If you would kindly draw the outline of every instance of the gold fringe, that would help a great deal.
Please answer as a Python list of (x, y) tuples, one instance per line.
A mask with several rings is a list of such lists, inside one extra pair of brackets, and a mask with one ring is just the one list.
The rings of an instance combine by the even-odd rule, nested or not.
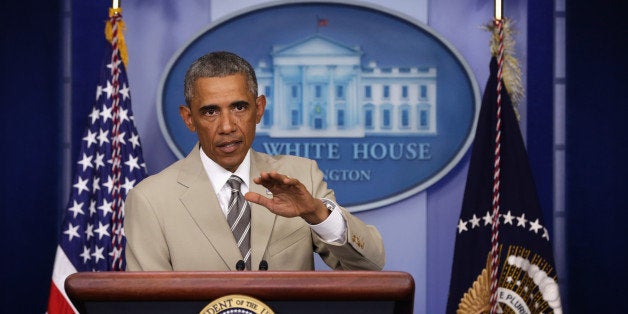
[[(503, 43), (504, 47), (503, 56), (502, 78), (510, 97), (518, 120), (519, 120), (519, 114), (517, 109), (518, 105), (524, 96), (524, 89), (521, 78), (521, 71), (519, 63), (515, 55), (515, 42), (513, 36), (512, 24), (515, 24), (509, 19), (505, 18), (502, 19), (503, 27)], [(498, 57), (499, 51), (499, 32), (497, 27), (493, 21), (485, 26), (486, 29), (492, 33), (490, 44), (490, 49), (492, 56)]]
[[(125, 68), (128, 66), (128, 54), (126, 45), (123, 33), (126, 29), (126, 25), (122, 19), (119, 19), (118, 26), (117, 24), (118, 30), (118, 47), (120, 54), (120, 56), (124, 64)], [(107, 40), (112, 44), (113, 34), (113, 25), (111, 24), (111, 20), (108, 20), (106, 24), (105, 31), (105, 35)], [(109, 8), (109, 16), (110, 18), (116, 15), (121, 15), (122, 11), (122, 8)]]

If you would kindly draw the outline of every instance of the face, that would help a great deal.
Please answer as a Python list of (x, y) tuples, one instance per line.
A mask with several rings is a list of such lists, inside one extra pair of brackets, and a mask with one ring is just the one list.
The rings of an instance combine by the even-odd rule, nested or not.
[(256, 124), (260, 122), (265, 109), (266, 101), (264, 96), (256, 97), (248, 91), (245, 74), (236, 74), (224, 77), (204, 77), (197, 79), (194, 85), (194, 94), (189, 106), (180, 106), (179, 112), (184, 122), (190, 131), (197, 133), (201, 147), (206, 155), (228, 171), (235, 172), (243, 160), (252, 144), (255, 134)]

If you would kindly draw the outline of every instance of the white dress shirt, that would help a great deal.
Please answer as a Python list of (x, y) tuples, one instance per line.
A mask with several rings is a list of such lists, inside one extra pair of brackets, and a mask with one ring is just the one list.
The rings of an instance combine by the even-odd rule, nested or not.
[[(243, 182), (240, 189), (243, 195), (249, 191), (250, 177), (250, 150), (237, 170), (233, 173), (225, 169), (212, 160), (200, 149), (200, 155), (202, 163), (212, 185), (217, 197), (223, 213), (227, 216), (228, 205), (231, 195), (231, 190), (227, 183), (228, 179), (233, 175), (240, 177)], [(333, 210), (328, 218), (319, 224), (310, 226), (325, 242), (330, 243), (341, 244), (346, 241), (346, 222), (339, 210)]]

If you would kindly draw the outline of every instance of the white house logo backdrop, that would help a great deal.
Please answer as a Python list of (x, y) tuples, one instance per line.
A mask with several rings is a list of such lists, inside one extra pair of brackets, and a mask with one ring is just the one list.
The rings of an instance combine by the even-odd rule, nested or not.
[(172, 150), (180, 158), (186, 155), (197, 141), (195, 135), (187, 130), (178, 115), (178, 106), (184, 104), (183, 81), (186, 69), (194, 60), (210, 51), (225, 50), (239, 54), (255, 66), (260, 93), (266, 95), (267, 105), (262, 122), (258, 126), (253, 149), (270, 154), (290, 154), (316, 159), (340, 202), (352, 211), (357, 211), (381, 207), (403, 199), (423, 190), (438, 180), (457, 164), (471, 143), (479, 106), (479, 94), (476, 82), (466, 63), (455, 50), (432, 30), (419, 22), (379, 8), (356, 4), (287, 2), (283, 4), (259, 7), (227, 17), (212, 24), (179, 51), (170, 62), (163, 77), (157, 98), (161, 129)]

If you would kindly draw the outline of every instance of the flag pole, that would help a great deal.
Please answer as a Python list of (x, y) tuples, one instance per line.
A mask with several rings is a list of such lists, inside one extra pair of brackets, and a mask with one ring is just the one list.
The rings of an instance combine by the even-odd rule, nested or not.
[(112, 0), (112, 7), (113, 9), (117, 9), (121, 7), (121, 0)]
[(495, 0), (495, 4), (494, 19), (498, 21), (502, 19), (503, 13), (503, 7), (502, 0)]

